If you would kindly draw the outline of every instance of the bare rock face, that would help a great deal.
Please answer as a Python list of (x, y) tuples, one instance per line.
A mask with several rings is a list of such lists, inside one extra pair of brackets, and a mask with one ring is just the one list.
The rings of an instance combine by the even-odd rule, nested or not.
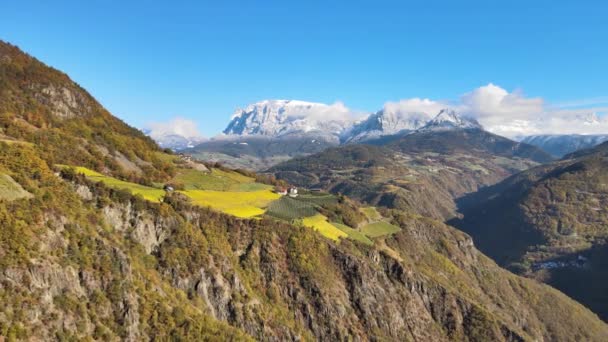
[(69, 119), (90, 114), (92, 110), (91, 106), (87, 98), (80, 92), (73, 91), (65, 86), (56, 86), (52, 84), (47, 85), (33, 85), (32, 87), (35, 92), (35, 96), (38, 101), (52, 109), (53, 116), (60, 119)]
[(139, 243), (143, 246), (146, 253), (150, 254), (166, 239), (170, 231), (178, 224), (176, 220), (171, 218), (154, 217), (144, 212), (134, 211), (130, 203), (125, 205), (111, 205), (107, 206), (102, 209), (105, 218), (109, 225), (118, 231), (128, 235), (135, 241)]

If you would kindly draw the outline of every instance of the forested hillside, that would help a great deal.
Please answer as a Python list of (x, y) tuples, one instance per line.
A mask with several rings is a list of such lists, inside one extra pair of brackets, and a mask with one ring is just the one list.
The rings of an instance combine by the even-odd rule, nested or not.
[(366, 203), (404, 210), (439, 219), (448, 219), (457, 215), (455, 199), (482, 187), (494, 184), (513, 174), (552, 159), (549, 155), (532, 146), (515, 142), (478, 129), (452, 129), (454, 130), (427, 131), (400, 136), (386, 137), (368, 142), (374, 145), (348, 145), (329, 149), (311, 156), (295, 158), (272, 167), (268, 172), (279, 178), (301, 186), (322, 188), (334, 193), (341, 193), (358, 199)]
[(552, 284), (591, 307), (605, 319), (608, 315), (608, 302), (605, 297), (605, 286), (608, 275), (605, 259), (608, 234), (608, 222), (606, 209), (608, 205), (608, 183), (607, 164), (608, 145), (604, 143), (593, 149), (577, 152), (567, 156), (561, 161), (537, 167), (512, 177), (494, 186), (462, 199), (460, 204), (465, 219), (452, 221), (455, 225), (472, 235), (480, 248), (500, 263), (520, 273), (529, 275)]

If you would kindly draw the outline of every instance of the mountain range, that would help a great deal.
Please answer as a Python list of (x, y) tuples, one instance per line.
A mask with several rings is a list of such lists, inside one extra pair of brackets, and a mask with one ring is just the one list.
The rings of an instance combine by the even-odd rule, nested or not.
[[(372, 143), (412, 133), (421, 130), (440, 130), (453, 128), (482, 127), (477, 121), (447, 109), (437, 112), (405, 111), (396, 106), (386, 106), (381, 110), (358, 119), (344, 107), (338, 104), (332, 105), (293, 100), (264, 100), (235, 111), (228, 125), (221, 135), (208, 140), (169, 134), (153, 137), (161, 146), (187, 152), (199, 158), (224, 163), (229, 166), (257, 170), (264, 170), (280, 162), (294, 157), (310, 155), (330, 147), (355, 143)], [(540, 148), (557, 158), (580, 149), (592, 147), (608, 139), (608, 135), (564, 135), (535, 135), (518, 137), (517, 140)], [(581, 118), (589, 126), (600, 124), (596, 115), (589, 115)]]
[(608, 134), (594, 135), (565, 134), (563, 135), (535, 135), (523, 137), (520, 141), (536, 146), (556, 157), (560, 158), (567, 154), (580, 150), (591, 148), (600, 144), (608, 140)]
[(322, 151), (327, 148), (347, 144), (368, 142), (388, 137), (408, 134), (418, 130), (442, 130), (463, 128), (469, 129), (482, 127), (474, 119), (464, 118), (451, 110), (445, 109), (434, 115), (418, 112), (403, 112), (393, 109), (387, 108), (370, 115), (364, 119), (354, 120), (344, 108), (300, 101), (280, 100), (260, 102), (236, 111), (222, 135), (186, 150), (197, 158), (208, 160), (220, 161), (230, 166), (258, 170), (262, 170), (294, 157), (303, 156)]

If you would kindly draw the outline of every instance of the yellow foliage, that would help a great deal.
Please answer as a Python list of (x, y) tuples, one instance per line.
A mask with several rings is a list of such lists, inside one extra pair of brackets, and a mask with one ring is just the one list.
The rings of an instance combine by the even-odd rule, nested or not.
[(139, 194), (147, 200), (157, 202), (162, 199), (165, 194), (164, 190), (124, 181), (111, 177), (102, 174), (84, 167), (74, 167), (75, 171), (83, 174), (88, 178), (94, 181), (102, 182), (109, 187), (117, 189), (125, 189), (130, 191), (134, 194)]
[[(245, 218), (258, 216), (264, 213), (266, 208), (270, 202), (282, 197), (268, 189), (256, 191), (227, 191), (205, 190), (187, 190), (179, 191), (191, 199), (194, 205), (207, 206), (234, 216)], [(94, 181), (104, 182), (108, 187), (119, 189), (125, 189), (130, 191), (134, 194), (140, 194), (147, 200), (154, 201), (158, 201), (163, 198), (165, 191), (161, 189), (124, 181), (111, 177), (102, 174), (84, 167), (75, 167), (75, 172), (84, 174), (88, 178)], [(221, 171), (225, 177), (232, 177), (234, 182), (236, 179), (249, 181), (249, 178), (228, 172)]]
[(269, 190), (265, 190), (246, 192), (236, 192), (205, 190), (186, 190), (180, 192), (191, 198), (194, 204), (210, 207), (238, 217), (250, 217), (257, 216), (264, 213), (263, 209), (271, 202), (279, 198), (279, 195)]
[(320, 214), (302, 219), (302, 224), (307, 227), (313, 228), (324, 236), (331, 239), (336, 241), (340, 238), (344, 238), (348, 236), (347, 234), (337, 228), (327, 221), (327, 217), (321, 214)]

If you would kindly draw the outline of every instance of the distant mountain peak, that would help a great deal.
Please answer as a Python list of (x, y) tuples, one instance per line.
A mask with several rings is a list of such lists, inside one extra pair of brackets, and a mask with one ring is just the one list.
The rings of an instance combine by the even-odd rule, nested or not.
[(385, 108), (373, 114), (372, 114), (365, 119), (355, 124), (343, 140), (350, 142), (357, 142), (385, 136), (414, 131), (424, 126), (431, 118), (429, 114), (422, 112), (407, 112), (396, 110)]
[(146, 128), (143, 132), (157, 142), (158, 145), (163, 148), (168, 148), (177, 151), (182, 150), (193, 147), (207, 140), (203, 137), (197, 136), (189, 136), (173, 132), (153, 132)]
[(249, 105), (243, 109), (237, 109), (233, 115), (231, 121), (222, 133), (226, 135), (243, 136), (259, 136), (276, 137), (287, 134), (304, 133), (314, 132), (320, 135), (326, 135), (335, 140), (348, 127), (352, 124), (348, 109), (338, 104), (333, 105), (295, 100), (264, 100)]
[(438, 114), (423, 127), (422, 126), (421, 131), (438, 130), (465, 129), (484, 129), (478, 121), (472, 118), (464, 117), (455, 112), (454, 110), (446, 108), (441, 110)]

